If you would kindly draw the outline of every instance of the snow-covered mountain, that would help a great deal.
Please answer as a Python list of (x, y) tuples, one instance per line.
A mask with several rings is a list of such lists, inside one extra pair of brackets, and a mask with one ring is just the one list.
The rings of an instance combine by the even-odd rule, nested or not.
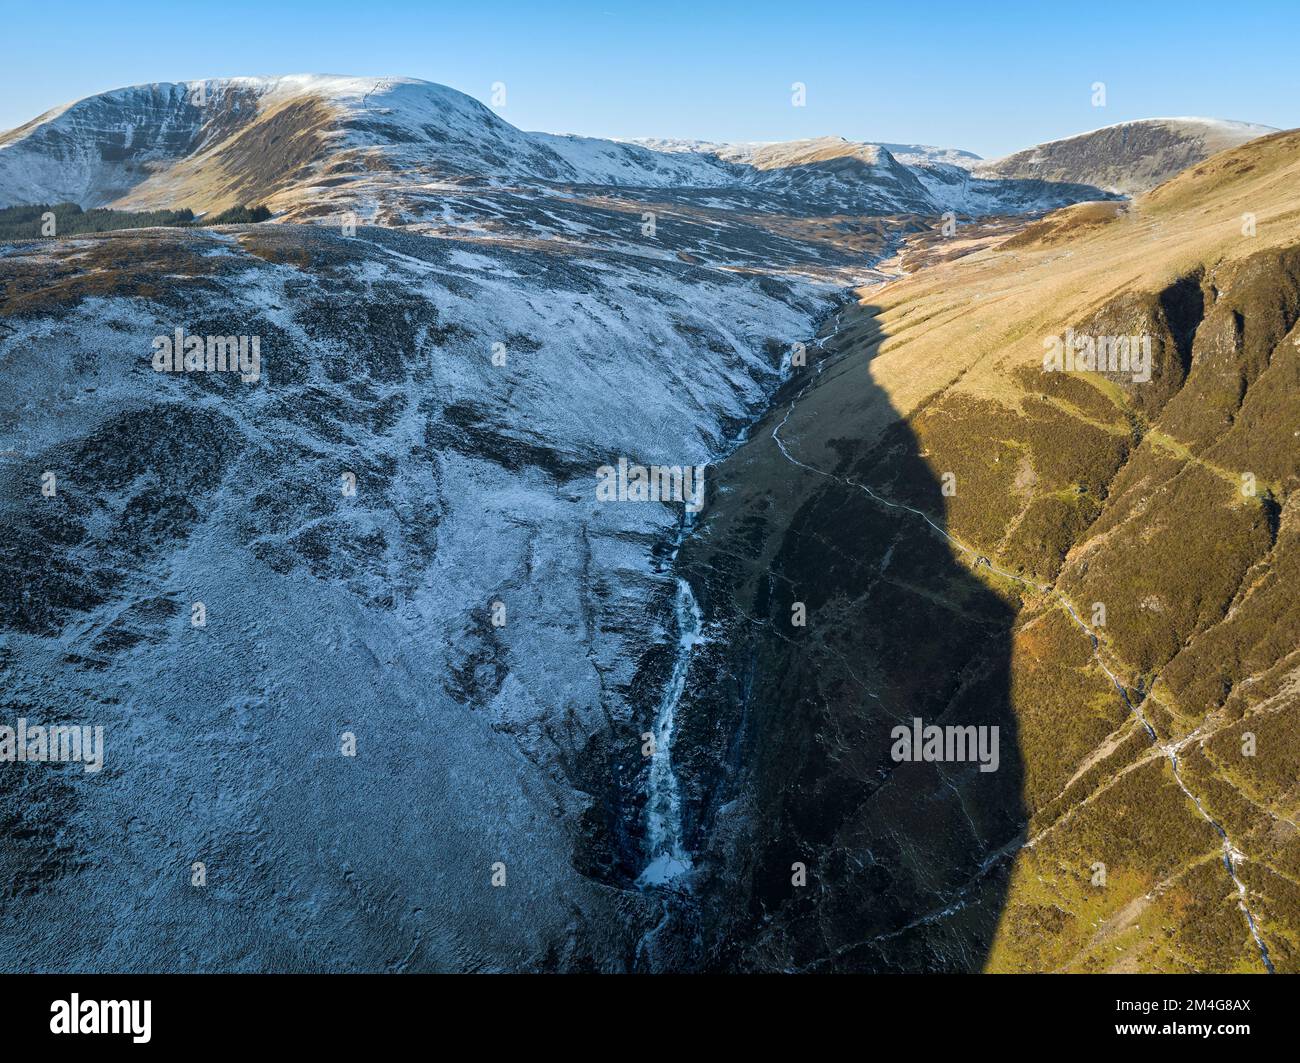
[[(765, 142), (716, 142), (694, 139), (645, 137), (632, 139), (628, 142), (648, 147), (660, 152), (706, 154), (726, 158), (735, 158), (768, 149), (779, 148), (792, 142), (769, 141)], [(981, 156), (962, 149), (937, 147), (929, 145), (880, 142), (857, 142), (858, 146), (883, 148), (899, 162), (909, 165), (925, 162), (936, 162), (970, 167), (981, 161)], [(846, 144), (853, 143), (840, 138), (816, 138), (821, 141), (836, 140)]]
[[(211, 206), (267, 188), (280, 224), (208, 229), (148, 229), (0, 245), (0, 509), (8, 532), (0, 548), (0, 661), (9, 708), (32, 719), (91, 719), (106, 731), (102, 774), (0, 774), (12, 845), (0, 848), (0, 883), (25, 906), (0, 905), (0, 953), (27, 967), (56, 954), (80, 969), (509, 969), (630, 966), (664, 899), (631, 887), (643, 867), (647, 763), (641, 752), (676, 640), (669, 552), (684, 520), (681, 504), (601, 501), (597, 470), (625, 461), (690, 469), (716, 464), (763, 410), (843, 286), (866, 279), (899, 230), (872, 216), (831, 226), (764, 190), (654, 186), (671, 172), (723, 173), (731, 164), (520, 133), (462, 95), (405, 81), (377, 89), (382, 107), (359, 85), (288, 81), (205, 84), (206, 106), (222, 117), (197, 120), (185, 86), (132, 90), (66, 109), (7, 138), (4, 181), (34, 197), (140, 204), (207, 189)], [(154, 370), (155, 339), (183, 335), (258, 338), (259, 376)], [(54, 943), (32, 929), (71, 898), (98, 914)], [(638, 187), (587, 183), (648, 156)], [(186, 885), (197, 860), (214, 888), (201, 896)], [(150, 921), (130, 914), (144, 894), (156, 898)], [(507, 868), (509, 890), (490, 887), (493, 864)], [(336, 223), (344, 209), (362, 214), (356, 230)], [(356, 758), (339, 755), (343, 734), (355, 736)]]
[(786, 143), (723, 145), (681, 142), (630, 142), (521, 131), (479, 102), (451, 88), (413, 79), (298, 75), (153, 84), (115, 90), (66, 105), (0, 137), (0, 206), (72, 200), (84, 207), (223, 209), (259, 201), (293, 216), (309, 215), (324, 201), (333, 209), (352, 208), (366, 217), (399, 213), (413, 185), (433, 182), (508, 187), (596, 186), (645, 189), (724, 190), (733, 199), (750, 195), (780, 196), (822, 213), (941, 213), (947, 210), (1047, 210), (1091, 195), (1068, 178), (1030, 184), (1014, 179), (985, 182), (946, 173), (970, 168), (976, 158), (968, 153), (899, 144), (900, 159), (885, 145), (857, 143), (831, 137)]
[(221, 199), (226, 192), (262, 197), (297, 186), (307, 174), (366, 161), (391, 166), (417, 162), (421, 169), (450, 176), (611, 184), (723, 184), (729, 176), (709, 157), (672, 157), (627, 144), (523, 133), (473, 98), (443, 86), (408, 78), (368, 78), (299, 75), (273, 78), (235, 78), (136, 86), (104, 93), (58, 108), (0, 138), (0, 204), (71, 200), (84, 206), (149, 204), (193, 198)]
[(455, 89), (415, 79), (296, 75), (153, 84), (113, 90), (57, 108), (0, 137), (0, 206), (50, 202), (143, 209), (190, 208), (199, 213), (262, 201), (291, 219), (350, 209), (365, 218), (409, 216), (420, 185), (455, 196), (455, 189), (564, 188), (657, 189), (699, 195), (711, 189), (716, 203), (737, 206), (753, 196), (780, 197), (805, 213), (936, 214), (950, 210), (975, 215), (1047, 210), (1085, 199), (1138, 192), (1217, 151), (1273, 131), (1269, 127), (1205, 119), (1159, 119), (1125, 123), (1037, 146), (991, 162), (957, 149), (901, 144), (859, 143), (835, 137), (789, 142), (731, 144), (661, 139), (627, 141), (523, 132), (479, 102)]
[[(59, 956), (78, 968), (283, 969), (508, 969), (593, 963), (617, 970), (657, 914), (659, 900), (626, 889), (639, 870), (642, 746), (672, 631), (673, 578), (661, 561), (682, 520), (682, 505), (600, 501), (596, 471), (621, 460), (681, 467), (714, 464), (769, 401), (791, 343), (811, 335), (832, 288), (619, 252), (482, 244), (363, 226), (352, 237), (326, 226), (267, 225), (223, 231), (151, 229), (5, 247), (0, 258), (0, 508), (6, 531), (0, 551), (0, 664), (9, 708), (34, 720), (91, 719), (106, 730), (103, 774), (0, 773), (12, 844), (0, 848), (0, 882), (26, 899), (0, 908), (0, 956)], [(184, 334), (259, 337), (260, 377), (154, 371), (154, 337)], [(49, 918), (14, 920), (74, 898), (101, 918), (57, 929)], [(187, 870), (195, 860), (208, 866), (211, 902), (195, 909)], [(150, 920), (133, 919), (130, 898), (157, 892)], [(491, 889), (492, 864), (506, 865), (511, 890)], [(339, 756), (343, 733), (356, 735), (357, 758)], [(101, 924), (118, 927), (111, 948), (99, 937)], [(53, 497), (39, 489), (47, 470), (57, 478)], [(205, 606), (205, 626), (191, 625), (194, 602)]]

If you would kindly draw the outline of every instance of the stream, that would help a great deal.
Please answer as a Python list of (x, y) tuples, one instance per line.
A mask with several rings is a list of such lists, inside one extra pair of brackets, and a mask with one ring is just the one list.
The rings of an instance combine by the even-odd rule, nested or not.
[[(636, 880), (641, 888), (676, 885), (674, 881), (691, 870), (691, 857), (684, 844), (680, 787), (672, 762), (677, 708), (685, 688), (695, 647), (708, 641), (702, 633), (703, 623), (700, 608), (688, 580), (677, 575), (674, 602), (674, 614), (677, 642), (673, 666), (655, 713), (652, 731), (654, 745), (647, 785), (645, 847), (650, 860)], [(670, 566), (675, 563), (681, 545), (691, 533), (694, 515), (688, 512), (670, 554)], [(833, 328), (827, 336), (813, 341), (813, 346), (821, 348), (839, 332), (843, 308), (832, 312)], [(747, 427), (737, 436), (727, 453), (733, 452), (749, 438)]]

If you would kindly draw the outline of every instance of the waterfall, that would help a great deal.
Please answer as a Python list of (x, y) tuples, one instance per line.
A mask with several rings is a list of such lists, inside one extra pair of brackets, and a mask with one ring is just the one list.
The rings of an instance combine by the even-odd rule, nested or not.
[(687, 680), (694, 646), (704, 641), (700, 634), (702, 623), (699, 607), (688, 581), (678, 576), (674, 610), (678, 635), (678, 641), (671, 675), (656, 711), (653, 725), (654, 753), (651, 759), (647, 792), (646, 846), (650, 861), (637, 881), (642, 885), (663, 885), (691, 869), (690, 857), (683, 847), (680, 789), (671, 758), (676, 711)]

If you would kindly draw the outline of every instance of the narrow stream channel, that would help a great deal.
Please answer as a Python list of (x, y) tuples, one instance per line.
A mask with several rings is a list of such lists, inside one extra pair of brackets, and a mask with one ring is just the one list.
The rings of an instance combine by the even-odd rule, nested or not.
[[(652, 731), (654, 745), (647, 785), (645, 847), (649, 861), (636, 881), (641, 888), (685, 884), (674, 882), (692, 869), (691, 857), (684, 844), (680, 786), (671, 760), (678, 706), (686, 686), (695, 647), (707, 641), (702, 632), (703, 624), (700, 608), (688, 580), (679, 575), (676, 579), (674, 614), (677, 642), (672, 670), (655, 713)], [(692, 532), (693, 515), (688, 513), (671, 552), (671, 563), (675, 564), (680, 547)], [(839, 332), (843, 309), (832, 311), (832, 328), (828, 335), (812, 342), (820, 349)], [(732, 453), (748, 439), (750, 429), (746, 428), (737, 437), (727, 452)]]

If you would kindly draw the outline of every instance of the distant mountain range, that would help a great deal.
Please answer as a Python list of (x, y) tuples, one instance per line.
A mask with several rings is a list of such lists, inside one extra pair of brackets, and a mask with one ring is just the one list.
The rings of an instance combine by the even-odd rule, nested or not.
[(1186, 119), (1131, 123), (1036, 147), (990, 164), (967, 152), (913, 145), (860, 144), (832, 137), (787, 143), (726, 145), (678, 141), (629, 142), (522, 132), (475, 99), (446, 87), (412, 79), (299, 75), (143, 85), (100, 94), (55, 109), (0, 137), (0, 206), (71, 201), (85, 207), (217, 211), (258, 201), (295, 219), (327, 200), (332, 207), (352, 206), (368, 217), (399, 209), (417, 176), (431, 181), (715, 190), (721, 195), (779, 195), (807, 207), (860, 213), (940, 213), (951, 210), (977, 215), (1051, 207), (1148, 186), (1215, 151), (1269, 131), (1264, 127)]

